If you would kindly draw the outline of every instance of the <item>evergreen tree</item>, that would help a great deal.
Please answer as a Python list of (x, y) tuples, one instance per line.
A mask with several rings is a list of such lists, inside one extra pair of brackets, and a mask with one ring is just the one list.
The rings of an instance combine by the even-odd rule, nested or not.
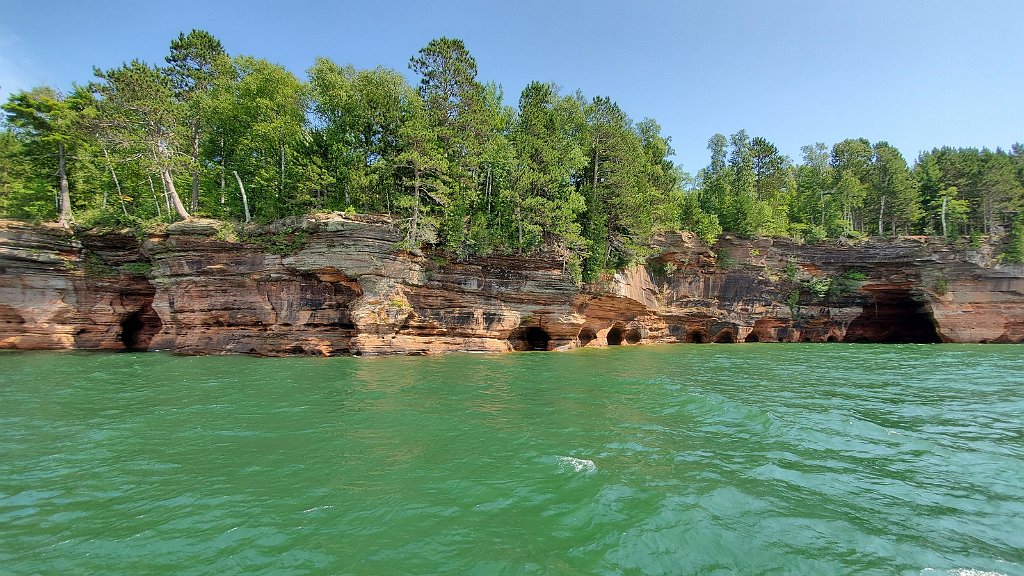
[(14, 93), (3, 107), (7, 115), (7, 120), (14, 129), (20, 131), (30, 147), (37, 146), (52, 150), (58, 183), (58, 191), (57, 202), (59, 214), (58, 220), (61, 225), (67, 227), (73, 220), (67, 167), (68, 149), (74, 143), (77, 117), (74, 109), (63, 98), (60, 93), (50, 87), (39, 87), (27, 92)]
[(208, 107), (207, 100), (219, 76), (227, 72), (230, 65), (230, 61), (220, 41), (206, 31), (193, 29), (188, 35), (181, 33), (178, 38), (171, 42), (169, 55), (165, 59), (169, 65), (168, 72), (176, 97), (186, 109), (184, 122), (189, 135), (189, 152), (191, 180), (191, 194), (190, 211), (195, 212), (199, 207), (200, 183), (200, 150), (204, 128), (204, 124), (208, 123), (207, 113)]

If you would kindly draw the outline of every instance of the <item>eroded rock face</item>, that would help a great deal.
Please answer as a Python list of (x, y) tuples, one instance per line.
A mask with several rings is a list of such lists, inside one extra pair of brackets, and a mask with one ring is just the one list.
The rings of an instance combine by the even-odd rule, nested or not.
[(196, 220), (170, 225), (164, 233), (141, 240), (127, 234), (72, 234), (58, 227), (0, 221), (0, 347), (30, 349), (170, 350), (187, 354), (249, 353), (262, 355), (423, 354), (451, 351), (551, 350), (663, 342), (712, 343), (814, 341), (929, 342), (1024, 342), (1024, 268), (997, 265), (990, 248), (975, 250), (925, 238), (810, 246), (788, 241), (723, 239), (713, 250), (686, 234), (667, 235), (656, 240), (660, 253), (648, 266), (631, 268), (591, 286), (576, 287), (557, 258), (497, 256), (449, 263), (439, 254), (416, 255), (400, 250), (401, 232), (387, 220), (353, 219), (330, 215), (282, 223), (260, 234), (280, 244), (220, 240), (217, 222)]

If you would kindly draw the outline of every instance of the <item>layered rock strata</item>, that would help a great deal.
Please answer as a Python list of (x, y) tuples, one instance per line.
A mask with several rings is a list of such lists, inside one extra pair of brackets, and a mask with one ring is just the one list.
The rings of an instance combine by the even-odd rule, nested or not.
[(74, 233), (52, 226), (0, 220), (0, 348), (32, 349), (167, 350), (187, 354), (249, 353), (262, 355), (419, 354), (453, 351), (494, 352), (677, 342), (698, 343), (802, 341), (929, 342), (1024, 342), (1024, 267), (999, 265), (992, 247), (973, 248), (928, 237), (843, 244), (804, 245), (788, 240), (725, 238), (711, 248), (685, 233), (657, 238), (657, 255), (645, 266), (631, 268), (591, 285), (577, 286), (555, 256), (490, 256), (450, 262), (442, 254), (412, 254), (401, 249), (402, 233), (389, 220), (325, 215), (248, 231), (241, 240), (216, 221), (193, 220), (170, 225), (165, 231), (142, 239), (126, 233)]

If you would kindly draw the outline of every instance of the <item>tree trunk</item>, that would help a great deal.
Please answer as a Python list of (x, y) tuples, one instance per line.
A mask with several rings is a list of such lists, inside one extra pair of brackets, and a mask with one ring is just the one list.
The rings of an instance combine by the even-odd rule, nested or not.
[(523, 225), (521, 211), (521, 198), (517, 198), (516, 209), (515, 215), (516, 219), (518, 234), (518, 242), (517, 253), (522, 256), (523, 250)]
[(193, 127), (191, 147), (192, 161), (191, 176), (192, 182), (191, 209), (194, 213), (198, 209), (199, 193), (199, 172), (198, 167), (200, 139), (200, 129), (197, 121)]
[(942, 233), (943, 237), (947, 237), (947, 226), (946, 213), (947, 209), (948, 197), (944, 195), (942, 206), (941, 215)]
[(420, 180), (421, 172), (417, 166), (414, 170), (414, 208), (410, 234), (410, 240), (413, 251), (417, 251), (419, 247), (417, 236), (418, 219), (419, 215), (420, 193)]
[(885, 196), (881, 196), (880, 203), (878, 225), (878, 233), (881, 237), (884, 233), (883, 220), (885, 204)]
[(222, 137), (220, 141), (221, 147), (220, 178), (220, 187), (221, 195), (220, 202), (223, 206), (226, 202), (225, 193), (226, 186), (225, 183), (225, 178), (226, 170), (224, 148), (224, 140)]
[(285, 169), (285, 146), (282, 144), (280, 148), (280, 172), (279, 193), (283, 199), (284, 192), (283, 187), (284, 187)]
[(60, 185), (60, 212), (59, 221), (60, 225), (66, 228), (74, 221), (73, 215), (71, 209), (68, 181), (66, 171), (66, 156), (64, 144), (58, 142), (59, 164), (58, 172)]
[(158, 214), (158, 218), (162, 218), (161, 205), (159, 195), (155, 192), (155, 188), (152, 179), (151, 175), (147, 175), (149, 183), (149, 186), (154, 197)]
[(168, 192), (169, 198), (178, 217), (184, 220), (189, 219), (190, 215), (181, 201), (174, 184), (170, 168), (165, 166), (160, 169), (161, 178)]
[(246, 193), (240, 177), (236, 171), (232, 171), (232, 172), (236, 179), (238, 184), (243, 204), (245, 218), (245, 222), (248, 223), (251, 221), (248, 202)]
[(487, 211), (489, 217), (491, 213), (491, 205), (492, 183), (491, 167), (488, 164), (487, 173), (486, 191), (487, 201)]
[[(112, 177), (122, 210), (125, 216), (128, 215), (124, 201), (122, 191), (115, 171), (106, 148), (104, 145), (102, 148), (106, 162), (111, 173)], [(107, 202), (107, 198), (106, 189), (104, 189), (103, 203), (102, 206), (105, 210)]]

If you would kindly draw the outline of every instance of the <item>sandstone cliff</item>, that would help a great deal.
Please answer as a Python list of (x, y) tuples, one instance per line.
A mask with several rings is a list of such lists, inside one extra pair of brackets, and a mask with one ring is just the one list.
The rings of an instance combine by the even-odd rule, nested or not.
[(0, 220), (0, 347), (26, 349), (168, 350), (188, 354), (423, 354), (448, 351), (501, 351), (665, 342), (871, 341), (890, 342), (1024, 342), (1024, 267), (998, 265), (991, 250), (924, 238), (808, 246), (789, 241), (724, 239), (711, 248), (685, 233), (658, 238), (659, 255), (646, 266), (629, 269), (594, 285), (577, 288), (556, 258), (496, 256), (451, 262), (436, 254), (415, 255), (399, 250), (400, 232), (385, 220), (329, 215), (275, 224), (229, 240), (217, 222), (196, 220), (173, 224), (160, 234), (141, 239), (126, 233), (73, 233), (51, 226)]

